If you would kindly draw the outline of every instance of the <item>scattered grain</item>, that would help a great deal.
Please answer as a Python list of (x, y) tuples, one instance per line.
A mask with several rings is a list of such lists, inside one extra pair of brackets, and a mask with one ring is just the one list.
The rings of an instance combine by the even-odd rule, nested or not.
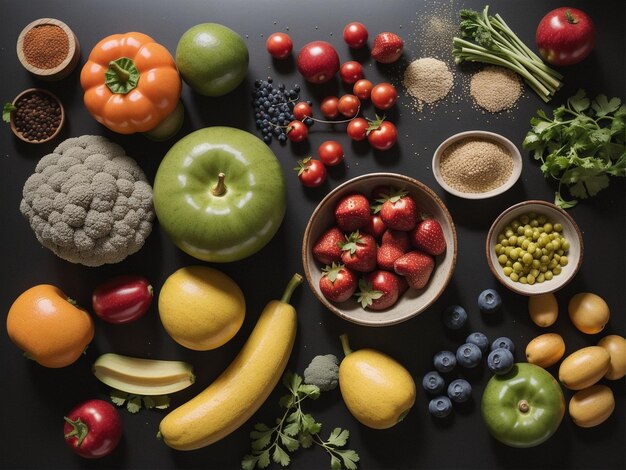
[(490, 112), (499, 112), (511, 109), (514, 107), (522, 93), (522, 84), (519, 75), (512, 71), (503, 67), (495, 66), (486, 66), (480, 71), (474, 74), (471, 79), (470, 86), (470, 92), (477, 105)]
[(513, 167), (513, 158), (509, 151), (503, 146), (488, 139), (468, 137), (455, 142), (442, 152), (440, 164), (440, 170), (443, 180), (451, 187), (459, 191), (467, 193), (482, 193), (490, 191), (499, 187), (507, 181), (512, 173)]
[(435, 58), (428, 57), (415, 60), (409, 64), (405, 70), (403, 82), (404, 86), (408, 92), (416, 101), (416, 107), (421, 108), (423, 103), (432, 104), (446, 97), (452, 88), (453, 84), (453, 76), (446, 63)]

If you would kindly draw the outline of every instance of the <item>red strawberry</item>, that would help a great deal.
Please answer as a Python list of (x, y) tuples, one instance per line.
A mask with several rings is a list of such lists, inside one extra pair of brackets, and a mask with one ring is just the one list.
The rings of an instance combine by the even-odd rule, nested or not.
[(342, 252), (341, 258), (346, 267), (361, 272), (369, 272), (374, 270), (376, 266), (376, 257), (377, 247), (375, 239), (372, 235), (365, 233), (361, 233), (357, 230), (346, 237), (346, 241), (341, 244)]
[(392, 63), (399, 59), (402, 54), (404, 44), (402, 39), (396, 34), (389, 32), (384, 32), (377, 35), (374, 40), (371, 55), (377, 62), (387, 64)]
[(409, 286), (415, 289), (421, 289), (426, 286), (434, 269), (435, 265), (434, 259), (428, 254), (417, 251), (410, 251), (396, 260), (394, 264), (394, 271), (398, 274), (404, 276)]
[(361, 228), (368, 224), (372, 216), (370, 209), (369, 202), (365, 196), (359, 193), (355, 193), (343, 197), (335, 207), (335, 217), (339, 228), (346, 232), (352, 232)]
[(368, 308), (372, 310), (383, 310), (388, 308), (395, 304), (399, 298), (402, 287), (402, 281), (400, 277), (392, 272), (383, 270), (377, 270), (369, 274), (359, 281), (358, 301), (363, 308)]
[(408, 231), (414, 229), (418, 221), (418, 212), (416, 204), (413, 198), (409, 196), (407, 191), (395, 191), (385, 197), (377, 201), (382, 203), (379, 214), (386, 226), (389, 228), (402, 231)]
[(343, 232), (338, 227), (334, 226), (323, 233), (315, 243), (312, 249), (312, 253), (315, 260), (324, 265), (340, 261), (342, 252), (340, 245), (345, 239)]
[(320, 290), (326, 299), (332, 302), (343, 302), (349, 299), (355, 293), (358, 283), (358, 279), (354, 272), (340, 264), (335, 263), (322, 269), (323, 273), (319, 283)]
[(386, 227), (384, 223), (379, 215), (372, 215), (369, 223), (361, 228), (361, 231), (371, 234), (374, 238), (379, 239), (381, 238), (386, 229)]
[(404, 251), (397, 246), (393, 244), (383, 244), (378, 247), (377, 252), (377, 267), (383, 269), (393, 271), (394, 267), (394, 262), (405, 253)]
[(437, 220), (430, 218), (420, 221), (410, 235), (413, 246), (425, 252), (434, 256), (438, 256), (444, 252), (446, 248), (446, 240), (441, 226)]
[(391, 229), (387, 229), (383, 235), (380, 242), (384, 245), (390, 244), (396, 246), (404, 253), (410, 250), (411, 246), (411, 243), (408, 232)]

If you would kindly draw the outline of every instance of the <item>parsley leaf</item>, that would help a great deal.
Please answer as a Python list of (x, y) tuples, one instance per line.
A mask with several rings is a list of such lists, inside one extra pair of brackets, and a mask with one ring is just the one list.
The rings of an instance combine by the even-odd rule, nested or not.
[(142, 408), (149, 409), (155, 408), (160, 409), (165, 409), (169, 407), (170, 399), (168, 395), (148, 396), (132, 394), (115, 389), (111, 389), (110, 396), (111, 402), (120, 407), (126, 405), (127, 410), (132, 414), (139, 412)]
[[(525, 137), (523, 143), (524, 149), (532, 151), (533, 158), (541, 161), (540, 169), (545, 177), (554, 179), (559, 183), (555, 195), (555, 204), (565, 209), (573, 207), (581, 200), (593, 196), (610, 185), (610, 176), (619, 177), (626, 177), (626, 108), (619, 97), (609, 98), (601, 94), (591, 101), (586, 95), (585, 91), (581, 89), (569, 98), (565, 105), (555, 108), (550, 118), (542, 109), (530, 120), (531, 128)], [(562, 194), (566, 188), (572, 198), (567, 198)]]

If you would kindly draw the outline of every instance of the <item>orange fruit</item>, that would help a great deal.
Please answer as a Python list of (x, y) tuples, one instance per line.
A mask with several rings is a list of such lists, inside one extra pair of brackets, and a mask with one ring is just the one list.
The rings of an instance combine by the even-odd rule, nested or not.
[(10, 338), (29, 357), (45, 367), (56, 368), (64, 367), (73, 363), (80, 357), (94, 336), (94, 324), (90, 315), (76, 306), (72, 300), (58, 288), (52, 285), (42, 284), (30, 288), (24, 292), (13, 302), (7, 317), (7, 331)]

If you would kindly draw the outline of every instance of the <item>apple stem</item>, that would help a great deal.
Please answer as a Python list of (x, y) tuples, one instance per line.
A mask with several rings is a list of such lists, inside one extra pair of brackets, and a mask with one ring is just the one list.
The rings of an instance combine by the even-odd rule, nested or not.
[(223, 196), (226, 192), (227, 188), (224, 182), (225, 178), (225, 174), (221, 171), (218, 175), (218, 180), (216, 186), (211, 189), (211, 193), (215, 196)]
[(570, 10), (566, 10), (565, 15), (568, 22), (568, 23), (573, 24), (577, 24), (578, 22), (578, 21), (572, 14)]
[(525, 400), (521, 400), (518, 404), (518, 408), (520, 412), (525, 413), (526, 413), (529, 411), (530, 407), (527, 401)]
[(345, 356), (347, 356), (353, 352), (349, 344), (348, 335), (345, 333), (340, 335), (340, 339), (342, 346), (343, 351)]

